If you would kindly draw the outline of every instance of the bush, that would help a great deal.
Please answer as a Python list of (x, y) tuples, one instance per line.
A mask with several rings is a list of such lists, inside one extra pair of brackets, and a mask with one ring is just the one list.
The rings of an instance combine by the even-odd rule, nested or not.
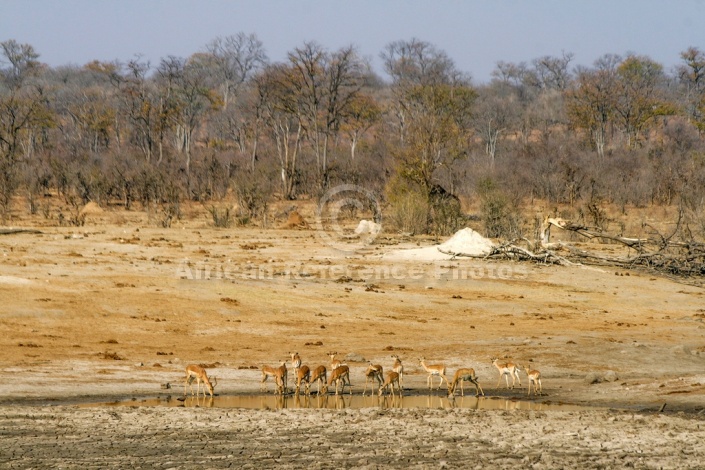
[(272, 180), (268, 175), (261, 171), (250, 172), (246, 171), (239, 174), (236, 178), (234, 189), (238, 204), (238, 212), (237, 216), (238, 224), (245, 225), (251, 221), (260, 220), (264, 226), (266, 223), (266, 215), (272, 195)]
[(496, 184), (492, 179), (487, 178), (482, 180), (478, 184), (477, 191), (481, 201), (481, 218), (485, 227), (485, 236), (492, 238), (501, 238), (512, 239), (522, 237), (521, 219), (518, 207)]
[(215, 227), (222, 228), (226, 228), (230, 227), (232, 222), (231, 211), (229, 207), (223, 208), (217, 208), (214, 206), (212, 206), (208, 209), (211, 214)]
[(431, 190), (429, 195), (430, 205), (430, 217), (432, 232), (436, 235), (449, 235), (454, 233), (459, 229), (465, 226), (467, 218), (463, 213), (461, 209), (461, 205), (458, 197), (451, 193), (447, 192), (444, 188), (439, 185), (434, 185)]
[(426, 233), (428, 228), (429, 206), (427, 197), (419, 187), (408, 182), (394, 177), (387, 188), (387, 199), (389, 202), (389, 214), (384, 219), (396, 230), (413, 234), (419, 234)]

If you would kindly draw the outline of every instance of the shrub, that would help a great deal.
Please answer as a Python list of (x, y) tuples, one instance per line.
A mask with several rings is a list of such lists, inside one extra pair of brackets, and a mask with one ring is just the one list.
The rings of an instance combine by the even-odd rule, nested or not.
[(521, 219), (518, 207), (497, 185), (492, 179), (486, 178), (478, 182), (477, 191), (481, 201), (481, 218), (485, 227), (485, 236), (492, 238), (503, 238), (512, 239), (522, 237)]
[(211, 214), (213, 221), (215, 227), (222, 228), (226, 228), (230, 227), (232, 222), (231, 211), (229, 207), (223, 208), (217, 208), (214, 206), (212, 206), (208, 209)]
[(387, 187), (387, 199), (389, 202), (389, 215), (385, 214), (385, 222), (388, 222), (396, 230), (413, 234), (426, 233), (428, 227), (429, 209), (428, 199), (420, 187), (398, 178), (393, 178)]

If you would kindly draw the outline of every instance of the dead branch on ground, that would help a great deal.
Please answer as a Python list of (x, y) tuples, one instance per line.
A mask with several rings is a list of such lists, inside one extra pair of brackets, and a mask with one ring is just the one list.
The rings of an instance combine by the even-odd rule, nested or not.
[[(629, 268), (639, 267), (682, 277), (697, 276), (705, 276), (705, 244), (694, 240), (678, 241), (673, 239), (682, 229), (683, 212), (679, 211), (678, 219), (672, 232), (664, 235), (652, 226), (644, 224), (653, 234), (646, 238), (632, 238), (608, 233), (598, 228), (585, 226), (557, 218), (545, 218), (540, 240), (532, 247), (529, 240), (523, 239), (530, 248), (523, 248), (513, 242), (505, 242), (492, 248), (489, 253), (480, 255), (459, 252), (457, 253), (439, 249), (442, 253), (456, 257), (470, 257), (486, 259), (494, 259), (501, 258), (510, 260), (562, 265), (588, 264)], [(635, 255), (622, 257), (587, 251), (566, 243), (548, 244), (551, 226), (567, 231), (572, 231), (588, 239), (598, 239), (616, 242), (636, 251)], [(559, 255), (556, 251), (568, 251), (566, 256)]]
[(34, 229), (0, 229), (0, 235), (26, 234), (41, 234), (42, 232), (38, 230)]

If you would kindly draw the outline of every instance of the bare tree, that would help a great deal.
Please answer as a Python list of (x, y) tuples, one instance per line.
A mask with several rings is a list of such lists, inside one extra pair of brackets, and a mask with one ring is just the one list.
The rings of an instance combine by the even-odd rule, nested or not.
[(34, 147), (34, 136), (42, 129), (53, 125), (53, 117), (48, 108), (47, 95), (41, 84), (31, 84), (28, 79), (35, 72), (36, 60), (39, 56), (30, 45), (17, 43), (13, 40), (0, 43), (4, 59), (2, 63), (9, 63), (10, 67), (0, 70), (0, 144), (0, 206), (5, 220), (9, 214), (12, 198), (19, 186), (19, 161), (30, 156)]
[(241, 32), (237, 34), (224, 37), (218, 37), (209, 43), (206, 48), (214, 64), (214, 74), (223, 102), (223, 108), (227, 109), (245, 82), (253, 76), (256, 72), (267, 64), (268, 58), (262, 43), (255, 34), (247, 35)]
[(579, 69), (575, 88), (567, 90), (567, 111), (572, 125), (578, 128), (587, 129), (600, 159), (604, 158), (609, 126), (612, 122), (615, 111), (615, 105), (617, 97), (617, 65), (621, 61), (621, 57), (614, 55), (605, 55), (595, 63), (595, 69)]
[(185, 155), (185, 168), (187, 177), (190, 173), (192, 156), (193, 138), (195, 132), (200, 126), (206, 114), (219, 105), (219, 101), (213, 92), (206, 85), (206, 77), (197, 60), (189, 61), (174, 56), (170, 56), (162, 60), (157, 70), (160, 79), (162, 91), (166, 104), (166, 113), (171, 119), (175, 130), (174, 139), (176, 150)]
[(478, 98), (475, 104), (472, 119), (475, 131), (482, 139), (490, 167), (494, 167), (497, 150), (497, 145), (501, 134), (506, 132), (516, 125), (520, 112), (518, 100), (512, 88), (500, 82), (495, 82), (491, 85), (479, 89)]
[(359, 56), (355, 48), (350, 45), (330, 54), (317, 43), (309, 42), (287, 54), (292, 73), (287, 75), (289, 87), (300, 102), (301, 115), (305, 133), (312, 143), (316, 157), (318, 173), (322, 184), (325, 188), (328, 179), (329, 141), (338, 133), (340, 126), (355, 98), (360, 91), (369, 72), (369, 67)]
[(680, 53), (683, 63), (676, 68), (678, 78), (683, 88), (684, 99), (684, 104), (687, 110), (688, 119), (692, 121), (701, 133), (705, 132), (705, 52), (695, 47), (691, 47)]
[(387, 45), (380, 55), (383, 61), (385, 72), (391, 77), (392, 83), (391, 89), (393, 94), (392, 111), (396, 118), (400, 143), (405, 143), (409, 116), (409, 104), (407, 98), (407, 91), (415, 87), (425, 85), (451, 84), (462, 78), (453, 61), (443, 52), (430, 43), (413, 38), (408, 41), (396, 41)]
[(270, 65), (254, 78), (257, 94), (257, 105), (265, 125), (269, 131), (275, 143), (280, 166), (282, 196), (287, 199), (294, 199), (296, 195), (296, 188), (298, 168), (298, 157), (303, 136), (302, 116), (303, 112), (296, 94), (288, 88), (289, 79), (287, 75), (293, 73), (291, 69), (285, 65)]
[(538, 86), (543, 89), (552, 89), (562, 91), (566, 90), (571, 80), (571, 75), (569, 69), (569, 65), (575, 55), (572, 53), (562, 52), (561, 57), (544, 56), (533, 61), (534, 69), (538, 82)]
[(39, 55), (30, 44), (19, 44), (16, 40), (12, 39), (0, 43), (0, 47), (3, 59), (2, 63), (8, 64), (9, 68), (2, 68), (2, 74), (3, 80), (8, 87), (17, 88), (21, 87), (25, 80), (35, 72), (39, 64), (38, 59)]

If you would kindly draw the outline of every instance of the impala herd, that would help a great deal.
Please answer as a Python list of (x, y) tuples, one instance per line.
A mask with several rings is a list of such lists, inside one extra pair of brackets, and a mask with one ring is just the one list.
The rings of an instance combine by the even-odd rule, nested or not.
[[(329, 388), (335, 384), (335, 395), (344, 393), (347, 384), (351, 395), (350, 367), (336, 358), (337, 352), (326, 353), (330, 358), (330, 371), (322, 364), (312, 370), (308, 365), (303, 365), (299, 353), (290, 353), (290, 360), (294, 373), (295, 394), (303, 393), (310, 396), (312, 384), (317, 384), (317, 395), (328, 393)], [(464, 382), (470, 382), (475, 386), (476, 396), (485, 395), (473, 368), (459, 368), (450, 382), (446, 375), (446, 368), (444, 364), (427, 364), (425, 358), (421, 357), (418, 364), (427, 372), (427, 387), (432, 390), (435, 376), (439, 378), (438, 391), (445, 380), (449, 398), (454, 396), (459, 383), (461, 396), (464, 396)], [(380, 397), (387, 388), (392, 396), (397, 392), (401, 397), (403, 388), (404, 367), (400, 358), (396, 355), (392, 355), (394, 362), (390, 370), (384, 375), (383, 365), (370, 363), (364, 373), (365, 377), (364, 396), (370, 383), (370, 394), (377, 386), (377, 393)], [(528, 396), (533, 385), (535, 395), (543, 395), (540, 372), (511, 362), (502, 362), (497, 358), (491, 358), (492, 364), (500, 373), (497, 385), (498, 389), (504, 376), (507, 389), (514, 388), (517, 380), (521, 388), (520, 370), (525, 371), (528, 381)], [(196, 395), (199, 396), (202, 382), (204, 398), (207, 390), (212, 398), (217, 381), (215, 377), (210, 380), (204, 368), (198, 365), (187, 365), (186, 370), (186, 377), (184, 385), (184, 396), (188, 385), (193, 396), (193, 381), (197, 383)], [(278, 367), (265, 366), (261, 367), (261, 390), (265, 389), (268, 378), (273, 377), (275, 384), (275, 393), (283, 394), (289, 392), (288, 379), (287, 359), (281, 361)], [(509, 377), (513, 378), (511, 388), (509, 384)]]

